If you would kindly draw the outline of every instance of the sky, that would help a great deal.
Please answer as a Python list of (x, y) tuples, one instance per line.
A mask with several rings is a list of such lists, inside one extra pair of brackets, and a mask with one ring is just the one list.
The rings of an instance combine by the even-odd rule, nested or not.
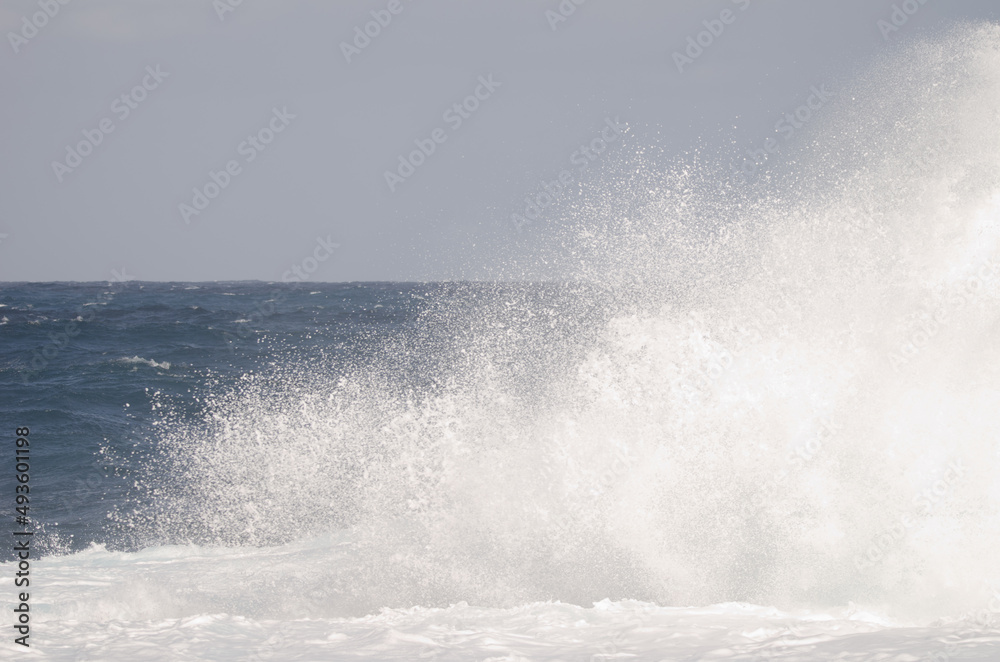
[[(780, 134), (775, 122), (805, 103), (819, 104), (843, 80), (906, 43), (967, 20), (1000, 20), (1000, 4), (993, 0), (682, 0), (540, 0), (478, 1), (440, 0), (3, 0), (0, 20), (0, 281), (104, 281), (124, 278), (151, 281), (279, 280), (298, 267), (312, 281), (415, 281), (517, 277), (508, 266), (541, 259), (565, 195), (584, 195), (628, 156), (653, 150), (667, 158), (683, 158), (708, 144), (731, 149), (733, 164)], [(530, 206), (545, 202), (546, 189), (557, 196), (552, 206)]]

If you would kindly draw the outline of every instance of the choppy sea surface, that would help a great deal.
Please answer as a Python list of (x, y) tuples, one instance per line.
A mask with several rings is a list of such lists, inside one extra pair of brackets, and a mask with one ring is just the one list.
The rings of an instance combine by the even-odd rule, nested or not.
[[(484, 283), (0, 283), (0, 457), (0, 507), (7, 529), (15, 529), (14, 430), (28, 426), (31, 440), (31, 649), (13, 645), (14, 586), (0, 591), (5, 624), (0, 658), (28, 660), (894, 660), (1000, 660), (1000, 122), (1000, 35), (996, 26), (968, 26), (915, 44), (841, 86), (827, 113), (782, 153), (786, 168), (764, 166), (747, 182), (698, 153), (673, 165), (632, 163), (534, 235), (559, 246), (550, 259), (562, 275), (541, 284), (501, 275)], [(14, 579), (13, 546), (3, 545), (0, 576)]]
[[(723, 342), (692, 316), (663, 311), (649, 317), (607, 287), (566, 284), (408, 284), (130, 283), (7, 285), (3, 287), (3, 419), (31, 430), (33, 649), (24, 653), (3, 642), (13, 659), (121, 660), (240, 659), (644, 660), (997, 659), (1000, 606), (992, 557), (998, 398), (992, 363), (978, 380), (912, 385), (889, 363), (843, 363), (858, 348), (822, 333), (805, 343), (790, 311), (755, 314)], [(941, 330), (938, 351), (965, 353), (967, 340)], [(15, 530), (11, 475), (3, 480), (5, 525)], [(996, 309), (969, 299), (968, 320), (988, 321)], [(894, 383), (906, 386), (881, 404), (864, 402)], [(7, 545), (2, 573), (14, 577), (13, 551)], [(15, 606), (13, 589), (3, 596), (6, 614)], [(863, 383), (883, 379), (875, 392)]]

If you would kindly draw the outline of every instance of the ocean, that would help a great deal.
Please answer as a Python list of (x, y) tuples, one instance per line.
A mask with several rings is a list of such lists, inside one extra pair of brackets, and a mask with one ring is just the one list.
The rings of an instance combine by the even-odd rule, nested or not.
[[(4, 624), (0, 658), (21, 660), (436, 660), (847, 661), (1000, 660), (1000, 209), (997, 29), (988, 25), (919, 44), (836, 89), (824, 121), (804, 127), (781, 153), (787, 167), (728, 168), (702, 154), (673, 166), (633, 167), (585, 203), (561, 206), (565, 224), (531, 228), (539, 239), (559, 239), (559, 278), (427, 283), (154, 283), (115, 277), (104, 283), (0, 283), (0, 416), (6, 468), (0, 472), (0, 507), (10, 542), (0, 551)], [(30, 623), (30, 648), (14, 644), (22, 623)]]
[[(887, 358), (856, 356), (859, 340), (844, 342), (843, 329), (815, 328), (801, 302), (773, 300), (732, 326), (710, 325), (702, 315), (659, 310), (596, 285), (454, 283), (6, 283), (1, 290), (3, 413), (12, 452), (16, 426), (30, 428), (32, 651), (15, 659), (117, 660), (524, 659), (835, 659), (873, 659), (871, 645), (950, 656), (905, 659), (992, 659), (1000, 601), (988, 569), (993, 512), (987, 506), (996, 460), (996, 382), (952, 380), (938, 390), (921, 380), (905, 394), (873, 402), (871, 378), (883, 394), (897, 375)], [(942, 329), (926, 352), (965, 352), (960, 331)], [(5, 526), (16, 531), (12, 472), (3, 477)], [(960, 314), (974, 320), (997, 311), (971, 299)], [(9, 545), (1, 571), (13, 578), (15, 562)]]

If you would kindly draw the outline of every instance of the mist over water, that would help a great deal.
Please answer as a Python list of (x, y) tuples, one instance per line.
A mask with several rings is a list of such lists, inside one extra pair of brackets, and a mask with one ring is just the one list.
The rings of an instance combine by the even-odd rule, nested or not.
[[(312, 599), (268, 608), (357, 616), (386, 606), (469, 604), (505, 607), (546, 599), (577, 603), (630, 598), (680, 606), (739, 601), (784, 607), (830, 607), (856, 603), (915, 618), (962, 614), (987, 600), (1000, 541), (1000, 345), (1000, 122), (1000, 28), (967, 26), (903, 49), (837, 89), (828, 106), (749, 183), (733, 175), (727, 159), (699, 155), (667, 168), (634, 150), (545, 232), (560, 239), (564, 285), (457, 285), (441, 287), (415, 326), (374, 344), (365, 362), (333, 368), (279, 356), (272, 371), (205, 387), (201, 420), (163, 414), (154, 437), (157, 453), (141, 466), (131, 504), (114, 515), (125, 538), (136, 546), (194, 543), (202, 547), (268, 547), (255, 558), (216, 567), (242, 591), (295, 591)], [(295, 556), (304, 578), (298, 584), (264, 582), (261, 568), (281, 553)], [(250, 610), (248, 596), (220, 595), (218, 604)], [(168, 413), (169, 398), (153, 398)], [(278, 564), (275, 573), (301, 572)]]

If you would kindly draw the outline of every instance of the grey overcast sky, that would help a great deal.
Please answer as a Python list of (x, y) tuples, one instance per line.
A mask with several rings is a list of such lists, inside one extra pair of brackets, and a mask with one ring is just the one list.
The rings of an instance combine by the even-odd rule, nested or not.
[[(110, 280), (114, 269), (139, 280), (279, 280), (292, 265), (315, 266), (314, 281), (475, 279), (497, 277), (514, 255), (538, 255), (546, 211), (520, 234), (511, 218), (581, 155), (580, 145), (606, 145), (606, 152), (571, 184), (579, 189), (619, 152), (653, 145), (664, 154), (682, 154), (723, 135), (738, 151), (772, 137), (776, 117), (804, 102), (813, 87), (863, 68), (903, 43), (964, 20), (999, 20), (997, 0), (517, 0), (491, 1), (427, 0), (4, 0), (0, 6), (0, 154), (0, 281)], [(677, 58), (701, 32), (705, 47), (679, 69)], [(311, 264), (310, 255), (326, 256), (317, 239), (338, 243), (331, 259)], [(606, 121), (616, 119), (629, 128), (620, 138)]]

